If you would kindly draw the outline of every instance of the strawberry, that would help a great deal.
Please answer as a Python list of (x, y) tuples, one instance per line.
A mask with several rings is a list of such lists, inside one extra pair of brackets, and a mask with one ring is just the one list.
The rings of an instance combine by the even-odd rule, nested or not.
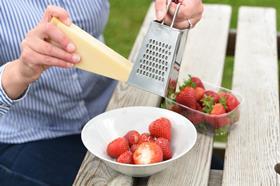
[(195, 125), (197, 125), (203, 122), (204, 122), (203, 114), (202, 116), (200, 113), (194, 113), (196, 112), (188, 114), (187, 118)]
[(199, 79), (201, 78), (195, 77), (191, 77), (191, 81), (196, 84), (196, 87), (200, 87), (204, 89), (204, 86), (201, 80)]
[(170, 121), (166, 118), (162, 117), (163, 118), (160, 118), (152, 122), (149, 126), (149, 130), (151, 135), (155, 137), (162, 137), (168, 139), (170, 142), (171, 138), (171, 125)]
[(203, 98), (205, 90), (204, 89), (200, 87), (196, 87), (195, 90), (195, 97), (197, 101), (201, 100)]
[(136, 144), (138, 143), (140, 135), (136, 130), (132, 130), (128, 132), (127, 132), (125, 136), (124, 137), (128, 140), (129, 144), (129, 145)]
[(163, 160), (167, 160), (171, 158), (172, 158), (172, 152), (170, 143), (167, 139), (160, 137), (161, 138), (157, 138), (155, 141), (155, 143), (161, 147), (163, 154)]
[(148, 164), (160, 162), (163, 160), (163, 153), (161, 148), (160, 147), (160, 146), (153, 142), (145, 142), (139, 145), (139, 146), (133, 154), (133, 162), (136, 164)]
[(198, 102), (196, 102), (196, 110), (201, 111), (202, 111), (202, 107), (200, 103)]
[(185, 88), (186, 87), (194, 87), (192, 88), (200, 87), (204, 89), (204, 86), (202, 82), (198, 77), (194, 77), (190, 75), (189, 74), (189, 79), (185, 81), (184, 81), (183, 85), (182, 85), (179, 87), (180, 89), (181, 90)]
[(214, 101), (214, 103), (217, 103), (218, 102), (220, 97), (219, 96), (216, 92), (210, 90), (206, 90), (208, 91), (205, 91), (204, 95), (205, 93), (205, 95), (213, 97)]
[(154, 141), (152, 136), (148, 133), (142, 133), (139, 138), (138, 144), (140, 144), (144, 142), (153, 142)]
[(131, 151), (126, 151), (120, 155), (117, 159), (116, 161), (120, 163), (132, 164), (133, 162), (133, 156)]
[(210, 124), (213, 128), (217, 128), (217, 121), (216, 123), (217, 116), (215, 115), (207, 115), (209, 116), (205, 116), (205, 121), (209, 126)]
[(193, 109), (196, 109), (196, 103), (195, 90), (191, 87), (187, 87), (185, 88), (178, 93), (176, 97), (176, 102), (177, 102), (184, 105), (189, 107)]
[(227, 112), (229, 112), (233, 110), (240, 104), (237, 98), (232, 94), (228, 92), (220, 92), (219, 94), (220, 98), (220, 102), (222, 102), (223, 103), (225, 107)]
[(216, 103), (213, 107), (212, 112), (211, 110), (211, 115), (218, 115), (226, 113), (224, 106), (220, 103)]
[(233, 95), (229, 93), (228, 92), (227, 100), (226, 98), (227, 111), (229, 112), (235, 109), (239, 104), (239, 102), (237, 98)]
[(132, 153), (134, 153), (136, 149), (137, 149), (139, 145), (137, 144), (133, 144), (130, 149)]
[(129, 144), (127, 140), (123, 137), (120, 137), (116, 139), (109, 143), (109, 145), (107, 147), (107, 154), (113, 158), (116, 158), (126, 151), (129, 150)]
[(220, 117), (216, 119), (216, 121), (219, 129), (220, 128), (221, 128), (225, 126), (225, 125), (229, 125), (230, 123), (230, 118), (227, 116), (222, 116), (224, 117)]

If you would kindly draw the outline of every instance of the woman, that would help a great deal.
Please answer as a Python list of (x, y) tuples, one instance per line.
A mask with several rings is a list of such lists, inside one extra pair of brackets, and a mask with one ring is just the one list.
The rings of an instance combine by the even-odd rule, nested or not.
[[(53, 16), (59, 18), (64, 24), (69, 25), (73, 22), (95, 37), (100, 39), (108, 17), (109, 3), (105, 0), (78, 0), (74, 1), (64, 0), (31, 0), (27, 1), (7, 0), (0, 0), (0, 7), (0, 122), (0, 185), (71, 185), (79, 168), (86, 151), (81, 142), (79, 134), (85, 123), (91, 118), (104, 111), (116, 84), (113, 80), (73, 68), (74, 64), (79, 63), (80, 57), (75, 51), (76, 46), (58, 29), (48, 22)], [(179, 28), (185, 28), (193, 26), (199, 21), (202, 13), (202, 5), (201, 0), (181, 0), (182, 5), (175, 26)], [(166, 0), (156, 0), (156, 11), (158, 20), (165, 19), (166, 24), (170, 22), (176, 6), (174, 2), (166, 15)]]

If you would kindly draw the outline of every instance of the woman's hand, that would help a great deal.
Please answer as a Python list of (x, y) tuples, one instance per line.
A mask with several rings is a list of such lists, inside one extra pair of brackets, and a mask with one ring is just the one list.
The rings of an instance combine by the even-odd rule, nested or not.
[(72, 53), (75, 51), (75, 47), (66, 36), (66, 35), (51, 23), (49, 22), (52, 17), (56, 17), (60, 19), (65, 25), (70, 25), (71, 23), (68, 13), (62, 8), (53, 6), (49, 6), (46, 10), (43, 17), (42, 21), (33, 29), (27, 33), (26, 38), (22, 41), (21, 46), (22, 52), (19, 61), (22, 67), (20, 72), (25, 78), (30, 83), (35, 80), (39, 78), (40, 74), (47, 68), (53, 66), (61, 67), (65, 68), (69, 67), (73, 67), (74, 64), (80, 62), (80, 57), (76, 54)]
[(7, 64), (7, 65), (2, 75), (2, 85), (5, 91), (10, 98), (14, 99), (20, 96), (25, 90), (29, 84), (38, 79), (43, 71), (49, 67), (53, 66), (66, 68), (73, 67), (74, 64), (80, 62), (80, 57), (74, 53), (75, 47), (62, 31), (49, 22), (52, 17), (56, 17), (61, 20), (64, 24), (69, 25), (72, 23), (67, 12), (63, 8), (53, 6), (49, 6), (46, 10), (42, 19), (38, 25), (27, 33), (26, 38), (22, 41), (21, 46), (21, 54), (19, 59)]
[(203, 5), (201, 0), (172, 0), (169, 11), (167, 13), (167, 3), (171, 0), (155, 0), (155, 4), (156, 14), (157, 20), (160, 21), (164, 20), (165, 23), (170, 25), (177, 5), (179, 3), (181, 3), (178, 14), (175, 21), (174, 25), (176, 28), (183, 29), (190, 28), (194, 27), (201, 18), (203, 11)]

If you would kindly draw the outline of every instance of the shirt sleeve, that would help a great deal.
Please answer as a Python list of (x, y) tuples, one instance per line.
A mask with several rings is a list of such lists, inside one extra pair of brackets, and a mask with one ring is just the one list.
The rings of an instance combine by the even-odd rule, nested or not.
[(4, 71), (7, 64), (5, 64), (0, 67), (0, 117), (9, 111), (9, 110), (11, 106), (25, 98), (29, 90), (30, 85), (27, 89), (18, 99), (14, 100), (10, 98), (9, 97), (6, 93), (2, 86), (2, 77), (3, 71)]

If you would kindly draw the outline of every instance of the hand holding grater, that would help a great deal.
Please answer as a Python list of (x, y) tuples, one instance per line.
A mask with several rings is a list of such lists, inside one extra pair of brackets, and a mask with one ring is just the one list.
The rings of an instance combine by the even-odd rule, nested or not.
[[(179, 3), (176, 7), (172, 22), (170, 26), (165, 25), (163, 21), (160, 23), (156, 21), (151, 22), (147, 34), (146, 34), (136, 60), (134, 63), (133, 68), (130, 74), (128, 81), (129, 84), (142, 89), (161, 96), (164, 97), (174, 92), (175, 92), (179, 71), (188, 33), (188, 29), (182, 30), (177, 29), (173, 27), (179, 8), (181, 4)], [(169, 10), (170, 5), (172, 1), (168, 1), (167, 10)]]

